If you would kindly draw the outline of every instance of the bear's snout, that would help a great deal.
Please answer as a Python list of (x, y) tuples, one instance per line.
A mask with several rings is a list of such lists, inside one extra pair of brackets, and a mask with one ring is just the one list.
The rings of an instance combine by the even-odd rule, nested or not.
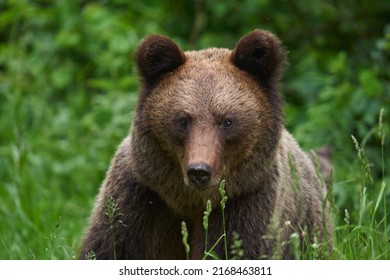
[(212, 174), (212, 170), (211, 166), (205, 163), (192, 163), (188, 165), (187, 171), (187, 175), (191, 184), (197, 187), (201, 187), (207, 186), (210, 181), (210, 179)]

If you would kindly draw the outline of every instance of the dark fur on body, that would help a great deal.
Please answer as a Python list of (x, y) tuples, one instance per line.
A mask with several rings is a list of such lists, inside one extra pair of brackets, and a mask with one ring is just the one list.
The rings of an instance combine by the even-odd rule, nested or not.
[[(143, 40), (137, 50), (136, 61), (142, 84), (139, 102), (130, 134), (122, 143), (113, 160), (95, 206), (80, 254), (81, 259), (93, 250), (97, 259), (114, 259), (114, 248), (117, 259), (184, 259), (185, 254), (180, 231), (182, 220), (188, 225), (192, 260), (203, 258), (205, 233), (202, 224), (202, 218), (207, 200), (211, 201), (213, 208), (209, 222), (209, 244), (213, 244), (222, 235), (222, 214), (219, 206), (220, 196), (218, 189), (219, 182), (225, 178), (228, 199), (225, 211), (228, 244), (231, 244), (233, 232), (237, 232), (242, 240), (245, 258), (255, 259), (272, 256), (275, 242), (287, 241), (292, 232), (302, 233), (305, 228), (308, 234), (318, 232), (320, 236), (330, 235), (330, 227), (323, 228), (322, 213), (325, 189), (321, 186), (310, 158), (302, 151), (289, 133), (284, 129), (281, 97), (278, 91), (278, 82), (285, 59), (285, 53), (278, 39), (268, 32), (257, 30), (241, 38), (234, 50), (216, 49), (188, 52), (181, 51), (175, 43), (164, 37), (154, 35)], [(187, 167), (196, 162), (206, 163), (212, 171), (208, 184), (199, 184), (190, 180)], [(116, 219), (111, 228), (104, 210), (105, 203), (110, 196), (119, 204)], [(289, 246), (284, 246), (281, 253), (283, 258), (292, 258)], [(223, 245), (219, 244), (214, 250), (223, 258)]]

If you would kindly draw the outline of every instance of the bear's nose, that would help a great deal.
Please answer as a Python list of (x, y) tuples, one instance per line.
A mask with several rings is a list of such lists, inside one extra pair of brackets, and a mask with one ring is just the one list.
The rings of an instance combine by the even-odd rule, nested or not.
[(208, 164), (204, 163), (192, 163), (188, 165), (187, 172), (188, 177), (191, 182), (192, 183), (197, 186), (206, 185), (210, 180), (212, 172), (212, 168)]

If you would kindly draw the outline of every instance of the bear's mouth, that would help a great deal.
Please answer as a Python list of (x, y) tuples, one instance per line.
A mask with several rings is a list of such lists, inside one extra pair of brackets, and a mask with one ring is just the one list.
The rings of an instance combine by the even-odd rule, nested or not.
[(218, 189), (219, 184), (206, 184), (208, 185), (202, 184), (197, 185), (190, 183), (186, 183), (185, 181), (185, 185), (190, 188), (197, 191), (201, 192), (205, 192), (214, 189)]

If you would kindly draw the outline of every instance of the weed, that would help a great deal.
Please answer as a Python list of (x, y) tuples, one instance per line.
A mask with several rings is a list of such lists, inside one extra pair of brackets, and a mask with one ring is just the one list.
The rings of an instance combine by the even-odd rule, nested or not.
[(235, 260), (242, 260), (244, 257), (245, 250), (242, 248), (243, 242), (240, 238), (239, 234), (237, 232), (233, 232), (232, 237), (232, 242), (230, 254), (231, 255), (230, 259)]
[(118, 223), (123, 226), (126, 226), (120, 218), (123, 214), (119, 212), (119, 209), (118, 204), (115, 199), (111, 196), (109, 196), (105, 202), (104, 207), (104, 213), (108, 218), (108, 223), (111, 234), (113, 245), (114, 259), (117, 259), (116, 252), (116, 244), (115, 231), (118, 225)]
[(226, 227), (225, 210), (225, 206), (228, 198), (227, 197), (225, 194), (225, 180), (222, 180), (220, 184), (219, 190), (221, 195), (221, 200), (220, 202), (222, 214), (223, 232), (224, 246), (225, 258), (227, 261), (228, 257), (228, 251)]
[[(48, 247), (46, 249), (48, 255), (48, 259), (52, 259), (52, 255), (53, 251), (56, 246), (56, 243), (59, 237), (58, 235), (60, 231), (62, 224), (62, 217), (59, 217), (58, 223), (55, 226), (49, 237), (50, 239), (50, 243)], [(31, 255), (35, 257), (35, 256), (31, 250), (30, 249)]]
[(85, 257), (86, 260), (96, 260), (96, 255), (94, 251), (92, 250), (88, 252)]
[(186, 224), (183, 220), (181, 226), (182, 242), (184, 246), (186, 255), (186, 259), (189, 260), (190, 252), (190, 246), (188, 242), (188, 232)]
[(208, 245), (208, 236), (209, 220), (209, 216), (211, 212), (212, 208), (211, 206), (211, 202), (212, 201), (208, 200), (206, 206), (206, 210), (204, 211), (203, 222), (203, 227), (205, 231), (205, 249), (204, 254), (206, 257)]

